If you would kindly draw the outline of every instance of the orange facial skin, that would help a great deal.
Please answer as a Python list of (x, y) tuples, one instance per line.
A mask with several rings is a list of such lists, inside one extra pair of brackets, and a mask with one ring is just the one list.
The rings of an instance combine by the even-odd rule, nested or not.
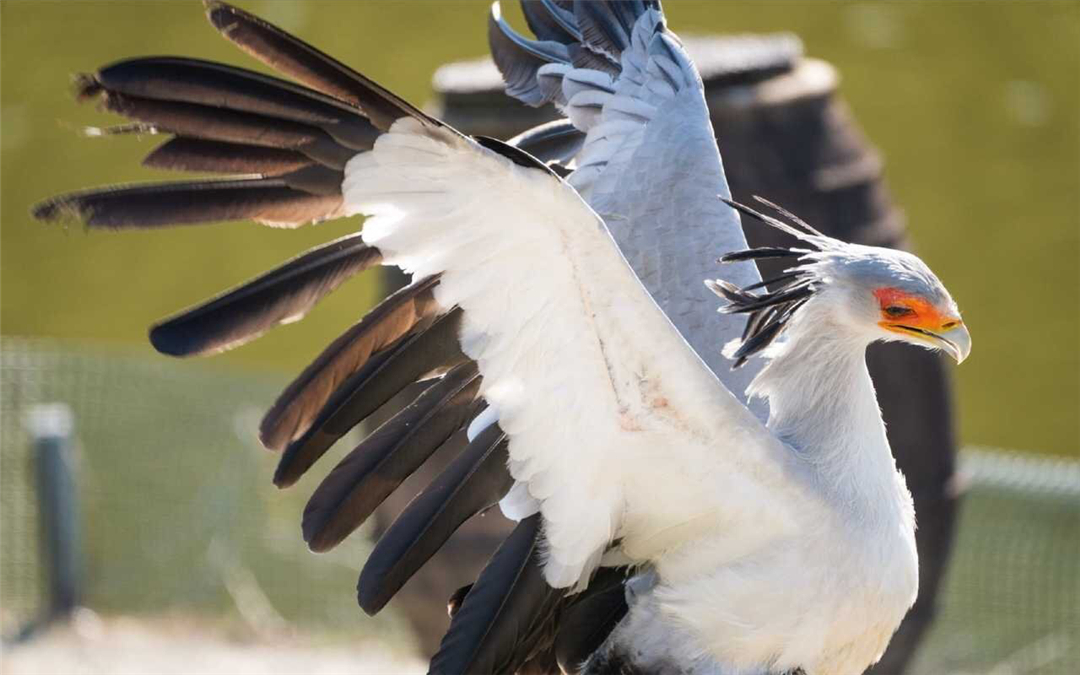
[(873, 291), (880, 304), (881, 327), (895, 332), (916, 333), (940, 333), (951, 329), (962, 323), (959, 316), (941, 312), (934, 306), (921, 297), (911, 295), (895, 287), (884, 287)]

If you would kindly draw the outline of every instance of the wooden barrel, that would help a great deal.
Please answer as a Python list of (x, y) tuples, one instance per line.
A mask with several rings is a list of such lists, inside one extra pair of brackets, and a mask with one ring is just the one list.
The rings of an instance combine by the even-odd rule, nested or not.
[[(838, 78), (835, 69), (823, 61), (802, 57), (799, 39), (789, 35), (731, 37), (689, 37), (683, 41), (700, 69), (729, 183), (736, 201), (749, 202), (753, 195), (761, 195), (793, 211), (825, 233), (849, 242), (907, 249), (903, 216), (884, 186), (882, 160), (857, 127), (851, 112), (837, 93)], [(949, 379), (941, 356), (910, 346), (896, 343), (871, 347), (867, 356), (894, 453), (914, 497), (918, 521), (917, 542), (921, 560), (920, 597), (874, 673), (901, 673), (929, 624), (937, 591), (950, 551), (956, 499), (950, 492), (956, 449)], [(424, 651), (433, 652), (447, 624), (443, 603), (458, 586), (471, 582), (510, 527), (496, 510), (466, 524), (449, 543), (398, 595), (397, 603), (415, 625)], [(506, 138), (558, 116), (552, 106), (532, 109), (504, 95), (501, 77), (490, 59), (444, 65), (433, 78), (438, 98), (432, 112), (464, 132)], [(377, 528), (384, 529), (422, 485), (426, 484), (450, 457), (423, 468), (376, 513)], [(752, 246), (780, 243), (784, 235), (769, 228), (748, 228), (747, 236)]]

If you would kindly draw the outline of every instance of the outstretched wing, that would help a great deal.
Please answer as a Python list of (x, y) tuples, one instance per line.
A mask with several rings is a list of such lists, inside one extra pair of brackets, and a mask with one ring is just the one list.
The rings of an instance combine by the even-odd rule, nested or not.
[[(460, 338), (464, 353), (480, 365), (480, 392), (497, 414), (497, 425), (508, 438), (511, 473), (540, 504), (548, 549), (545, 577), (554, 587), (572, 586), (588, 576), (613, 540), (625, 537), (624, 548), (648, 561), (648, 532), (670, 530), (712, 510), (722, 519), (728, 511), (724, 496), (675, 495), (689, 470), (710, 468), (708, 475), (759, 483), (778, 463), (780, 447), (744, 407), (724, 390), (651, 299), (621, 255), (603, 222), (574, 191), (539, 163), (526, 167), (464, 138), (405, 118), (377, 141), (372, 152), (359, 155), (346, 166), (345, 208), (372, 216), (365, 224), (364, 241), (380, 250), (386, 263), (399, 265), (419, 278), (441, 277), (433, 295), (442, 312), (461, 308)], [(657, 496), (666, 482), (678, 501), (658, 507)], [(652, 490), (639, 491), (648, 481), (657, 483)]]
[[(699, 280), (716, 276), (742, 287), (761, 280), (752, 263), (717, 269), (715, 255), (747, 247), (738, 216), (715, 198), (730, 196), (699, 76), (676, 36), (667, 29), (658, 2), (565, 2), (522, 0), (522, 10), (537, 39), (532, 41), (514, 32), (500, 16), (498, 4), (493, 5), (488, 31), (493, 56), (506, 81), (508, 93), (533, 106), (553, 101), (585, 136), (568, 180), (606, 221), (622, 252), (655, 300), (719, 379), (746, 404), (745, 389), (761, 365), (754, 363), (734, 372), (715, 346), (738, 336), (742, 323), (716, 314)], [(749, 405), (764, 419), (765, 403), (756, 400)]]
[[(467, 139), (354, 71), (279, 29), (225, 3), (209, 2), (209, 18), (225, 35), (255, 56), (315, 89), (221, 64), (178, 58), (131, 59), (84, 77), (79, 91), (139, 123), (119, 130), (172, 134), (146, 161), (155, 166), (236, 176), (80, 192), (48, 200), (34, 209), (38, 218), (79, 217), (91, 227), (126, 229), (244, 218), (291, 226), (357, 212), (372, 214), (363, 234), (329, 243), (206, 303), (159, 323), (150, 336), (158, 350), (177, 356), (214, 353), (255, 338), (276, 325), (296, 320), (348, 278), (375, 264), (397, 263), (415, 272), (413, 283), (390, 296), (331, 343), (283, 393), (263, 421), (263, 443), (283, 452), (274, 482), (291, 485), (339, 439), (406, 387), (419, 383), (419, 396), (348, 453), (317, 488), (304, 514), (303, 535), (313, 550), (328, 550), (355, 530), (380, 503), (434, 453), (460, 451), (443, 473), (412, 502), (378, 543), (360, 576), (359, 601), (369, 613), (380, 609), (464, 521), (515, 491), (517, 503), (536, 504), (541, 514), (524, 518), (465, 597), (432, 669), (449, 672), (509, 672), (549, 647), (573, 660), (594, 648), (621, 615), (620, 572), (572, 597), (554, 588), (584, 586), (606, 548), (618, 546), (630, 560), (647, 561), (693, 541), (697, 532), (746, 522), (762, 533), (784, 523), (784, 449), (715, 378), (651, 299), (616, 247), (606, 223), (569, 186), (521, 149), (487, 139)], [(563, 621), (576, 628), (552, 641), (552, 626)], [(600, 623), (580, 631), (596, 607), (604, 608)], [(533, 142), (560, 145), (559, 134), (539, 135)]]

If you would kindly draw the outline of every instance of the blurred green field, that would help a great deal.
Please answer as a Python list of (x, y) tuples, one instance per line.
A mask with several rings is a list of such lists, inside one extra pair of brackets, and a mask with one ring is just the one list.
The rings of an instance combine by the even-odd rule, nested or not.
[[(1078, 451), (1080, 290), (1080, 2), (883, 3), (803, 2), (669, 2), (665, 3), (672, 27), (690, 33), (792, 30), (804, 39), (809, 54), (834, 62), (843, 76), (842, 90), (868, 134), (888, 161), (887, 180), (905, 212), (919, 251), (958, 298), (975, 339), (973, 358), (957, 371), (963, 442), (1075, 455)], [(40, 2), (4, 0), (0, 7), (2, 34), (2, 213), (0, 217), (0, 329), (7, 335), (46, 336), (130, 345), (138, 353), (150, 353), (144, 337), (149, 322), (240, 281), (315, 243), (356, 228), (353, 221), (289, 231), (239, 224), (113, 235), (38, 225), (26, 216), (33, 201), (67, 190), (109, 182), (158, 179), (164, 175), (138, 167), (138, 159), (154, 145), (152, 138), (81, 139), (76, 131), (85, 125), (112, 123), (109, 117), (72, 101), (67, 84), (71, 74), (129, 55), (179, 53), (252, 65), (206, 25), (198, 2)], [(429, 78), (439, 63), (485, 54), (485, 0), (474, 2), (241, 2), (421, 103), (430, 98)], [(324, 342), (358, 317), (371, 300), (370, 282), (361, 279), (335, 295), (305, 321), (214, 362), (285, 373), (308, 361)]]

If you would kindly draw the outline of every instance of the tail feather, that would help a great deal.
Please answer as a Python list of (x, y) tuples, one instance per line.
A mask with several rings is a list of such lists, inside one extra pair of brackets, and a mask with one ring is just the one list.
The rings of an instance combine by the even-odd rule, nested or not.
[(370, 614), (377, 613), (466, 520), (497, 503), (509, 489), (513, 481), (507, 469), (508, 453), (508, 438), (496, 424), (486, 429), (422, 492), (412, 501), (378, 542), (362, 570), (358, 584), (358, 597), (361, 607)]
[(368, 436), (328, 474), (311, 497), (304, 511), (302, 528), (305, 540), (313, 551), (326, 551), (336, 546), (364, 522), (382, 502), (425, 462), (446, 440), (468, 422), (476, 408), (476, 397), (481, 379), (475, 362), (467, 362), (456, 367)]
[(437, 319), (427, 328), (403, 340), (380, 358), (372, 358), (335, 391), (308, 430), (286, 448), (275, 473), (274, 482), (280, 487), (290, 486), (341, 437), (407, 386), (432, 373), (448, 369), (467, 360), (457, 340), (462, 311), (455, 309)]
[(358, 234), (344, 237), (316, 248), (238, 287), (155, 325), (150, 332), (150, 341), (159, 352), (175, 356), (205, 355), (228, 350), (254, 339), (274, 326), (301, 318), (323, 297), (337, 288), (340, 284), (382, 260), (379, 250), (366, 246)]
[(264, 417), (260, 427), (260, 438), (267, 448), (278, 450), (307, 431), (315, 417), (342, 383), (365, 365), (372, 356), (386, 349), (416, 329), (419, 324), (430, 321), (438, 310), (432, 291), (440, 279), (436, 275), (415, 282), (389, 296), (329, 345), (282, 393)]

